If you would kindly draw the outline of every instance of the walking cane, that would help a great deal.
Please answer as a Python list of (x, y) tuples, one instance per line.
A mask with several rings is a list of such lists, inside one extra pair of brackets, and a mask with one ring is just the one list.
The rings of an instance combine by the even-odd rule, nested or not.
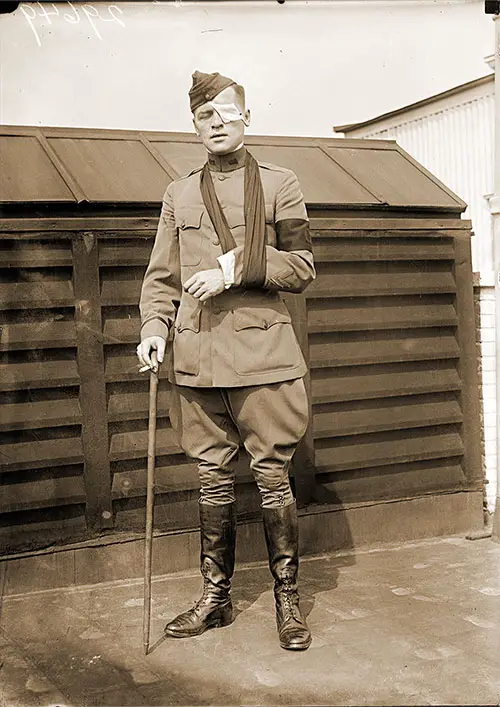
[[(158, 372), (150, 371), (149, 399), (148, 446), (147, 474), (146, 516), (145, 547), (144, 588), (143, 629), (143, 642), (144, 654), (148, 656), (150, 637), (151, 602), (152, 549), (153, 543), (154, 482), (155, 472), (156, 430), (158, 383)], [(156, 352), (152, 353), (153, 362), (157, 367)]]

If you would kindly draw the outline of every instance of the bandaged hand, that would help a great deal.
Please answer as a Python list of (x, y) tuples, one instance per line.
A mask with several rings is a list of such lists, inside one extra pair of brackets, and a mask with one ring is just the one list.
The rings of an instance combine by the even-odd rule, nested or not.
[(215, 268), (198, 272), (188, 279), (184, 285), (184, 290), (189, 293), (201, 302), (203, 302), (212, 297), (221, 293), (225, 290), (225, 284), (224, 275), (221, 268)]

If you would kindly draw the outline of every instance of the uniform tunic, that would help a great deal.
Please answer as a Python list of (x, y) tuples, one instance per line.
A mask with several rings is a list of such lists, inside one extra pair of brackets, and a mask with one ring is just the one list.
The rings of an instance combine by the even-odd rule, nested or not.
[(315, 276), (304, 200), (295, 174), (287, 169), (258, 161), (265, 202), (266, 237), (266, 279), (262, 289), (249, 289), (241, 286), (245, 232), (244, 209), (244, 161), (246, 152), (244, 148), (231, 155), (209, 157), (209, 165), (215, 189), (235, 241), (235, 285), (202, 304), (181, 287), (196, 272), (219, 267), (217, 258), (222, 255), (221, 245), (203, 202), (200, 187), (200, 168), (169, 185), (165, 194), (156, 239), (143, 285), (140, 304), (142, 324), (141, 337), (156, 335), (166, 338), (173, 329), (173, 368), (170, 379), (182, 386), (223, 388), (267, 384), (296, 379), (305, 375), (306, 365), (292, 327), (290, 315), (280, 295), (280, 291), (301, 292)]

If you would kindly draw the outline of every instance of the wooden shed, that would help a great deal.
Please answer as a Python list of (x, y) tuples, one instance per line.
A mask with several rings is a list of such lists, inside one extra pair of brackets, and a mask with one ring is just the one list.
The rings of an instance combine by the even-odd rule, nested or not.
[[(299, 502), (303, 551), (314, 552), (463, 531), (482, 526), (483, 486), (469, 221), (459, 218), (466, 205), (392, 141), (265, 137), (251, 136), (246, 143), (256, 158), (292, 168), (299, 177), (309, 211), (318, 276), (305, 294), (286, 297), (310, 365), (312, 424), (294, 464), (294, 485)], [(204, 150), (192, 134), (5, 126), (0, 132), (1, 267), (0, 420), (0, 543), (5, 553), (63, 543), (98, 544), (139, 543), (144, 522), (148, 381), (136, 366), (135, 351), (139, 330), (137, 299), (156, 228), (161, 198), (168, 183), (204, 161)], [(163, 378), (159, 401), (156, 524), (161, 570), (186, 567), (197, 562), (197, 477), (195, 467), (182, 455), (169, 424), (169, 386)], [(243, 457), (237, 474), (242, 558), (263, 558), (258, 494)]]

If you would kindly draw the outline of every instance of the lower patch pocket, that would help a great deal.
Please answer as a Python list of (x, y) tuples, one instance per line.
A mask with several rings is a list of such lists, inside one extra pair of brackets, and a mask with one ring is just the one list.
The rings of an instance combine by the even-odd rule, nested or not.
[(200, 309), (192, 311), (179, 312), (176, 323), (173, 345), (173, 356), (174, 372), (191, 375), (198, 375), (200, 368)]
[(242, 375), (247, 375), (281, 370), (295, 367), (300, 365), (302, 358), (292, 325), (289, 313), (265, 307), (239, 308), (234, 310), (234, 367), (236, 372)]

